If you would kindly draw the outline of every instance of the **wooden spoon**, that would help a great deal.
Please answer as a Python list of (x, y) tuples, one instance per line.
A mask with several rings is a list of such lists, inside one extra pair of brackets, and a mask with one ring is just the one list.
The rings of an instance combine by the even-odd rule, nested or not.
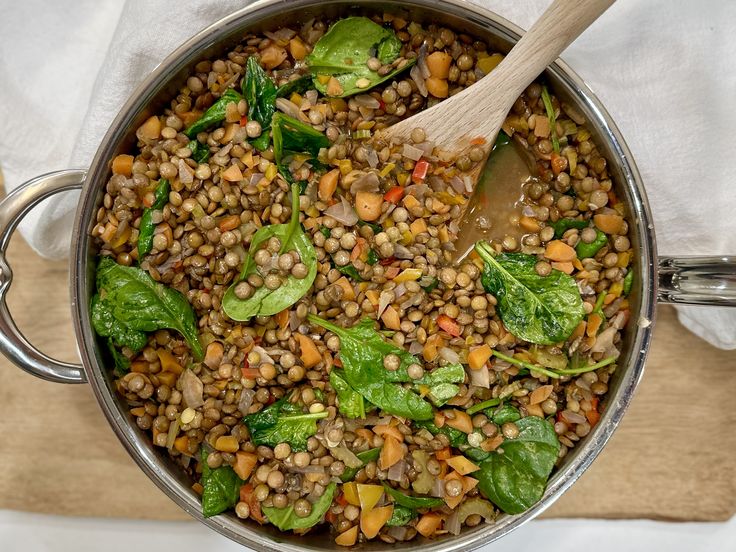
[[(560, 53), (606, 10), (616, 0), (555, 0), (550, 6), (518, 42), (500, 64), (486, 76), (468, 88), (430, 108), (380, 131), (377, 137), (388, 142), (392, 139), (399, 143), (408, 141), (412, 130), (421, 127), (425, 132), (428, 140), (433, 142), (442, 150), (452, 156), (458, 156), (470, 148), (472, 140), (484, 139), (482, 145), (486, 158), (507, 115), (518, 97)], [(470, 175), (475, 186), (485, 162), (476, 164)]]

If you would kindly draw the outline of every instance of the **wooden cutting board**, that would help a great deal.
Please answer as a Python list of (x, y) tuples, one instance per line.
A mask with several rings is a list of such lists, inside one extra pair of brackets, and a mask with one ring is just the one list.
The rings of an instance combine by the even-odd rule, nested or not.
[[(660, 307), (653, 345), (642, 384), (624, 421), (602, 454), (576, 484), (545, 515), (551, 517), (648, 518), (670, 520), (726, 520), (736, 512), (736, 412), (736, 351), (722, 351), (711, 347), (679, 325), (672, 307)], [(153, 485), (128, 456), (103, 417), (87, 385), (69, 386), (44, 382), (25, 373), (0, 356), (0, 508), (69, 515), (165, 519), (190, 519)], [(9, 295), (9, 305), (23, 333), (43, 351), (63, 360), (77, 359), (69, 309), (67, 263), (46, 261), (36, 256), (19, 236), (12, 240), (8, 257), (15, 279)]]

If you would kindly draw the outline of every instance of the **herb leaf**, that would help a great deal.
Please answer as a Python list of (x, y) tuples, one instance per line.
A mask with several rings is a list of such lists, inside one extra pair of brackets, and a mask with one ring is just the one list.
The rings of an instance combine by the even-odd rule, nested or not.
[(335, 268), (341, 273), (347, 276), (356, 282), (363, 282), (364, 280), (355, 266), (350, 264), (343, 266), (339, 266), (335, 265)]
[(137, 247), (139, 261), (152, 250), (153, 237), (156, 226), (152, 221), (153, 211), (162, 210), (168, 201), (170, 190), (169, 180), (165, 179), (161, 179), (156, 188), (154, 195), (155, 199), (151, 207), (144, 209), (139, 228), (139, 234)]
[[(122, 326), (126, 331), (151, 332), (165, 328), (176, 330), (185, 338), (195, 359), (203, 359), (203, 350), (198, 338), (195, 316), (191, 306), (182, 294), (155, 281), (144, 271), (138, 268), (121, 266), (108, 257), (102, 257), (99, 262), (97, 270), (97, 287), (102, 301), (93, 301), (92, 306), (93, 326), (96, 308), (99, 322), (100, 308), (108, 309), (116, 325), (114, 333), (108, 333), (109, 317), (101, 327), (102, 333), (94, 326), (100, 335), (112, 337), (117, 343), (123, 345), (116, 339), (122, 336)], [(135, 334), (131, 334), (136, 339), (141, 339)]]
[(394, 32), (379, 25), (365, 17), (349, 17), (338, 21), (332, 25), (328, 31), (316, 44), (312, 52), (306, 58), (307, 64), (314, 77), (314, 85), (322, 94), (327, 94), (328, 88), (325, 77), (334, 77), (340, 83), (341, 91), (332, 96), (344, 97), (363, 92), (393, 77), (413, 64), (415, 60), (409, 60), (399, 69), (395, 69), (383, 77), (375, 71), (371, 71), (367, 66), (368, 59), (374, 55), (384, 64), (389, 64), (399, 57), (402, 45)]
[(330, 141), (324, 134), (316, 130), (310, 125), (281, 113), (276, 113), (272, 119), (274, 149), (274, 154), (277, 164), (281, 165), (283, 158), (290, 153), (306, 153), (316, 159), (321, 148), (329, 147)]
[(529, 416), (516, 422), (520, 434), (514, 439), (506, 439), (501, 447), (503, 452), (491, 454), (480, 466), (480, 470), (473, 476), (479, 479), (479, 490), (498, 507), (508, 514), (518, 514), (533, 506), (543, 495), (547, 481), (558, 455), (560, 445), (552, 425), (539, 417)]
[(271, 121), (275, 111), (275, 102), (277, 95), (277, 89), (271, 78), (265, 72), (255, 56), (250, 56), (246, 63), (246, 71), (242, 83), (243, 96), (248, 104), (248, 119), (257, 121), (261, 125), (262, 133), (258, 138), (251, 140), (251, 144), (260, 151), (267, 149), (269, 142), (269, 130), (271, 126)]
[[(386, 412), (416, 420), (424, 420), (433, 418), (433, 410), (431, 404), (424, 400), (417, 394), (398, 384), (402, 382), (414, 382), (409, 377), (406, 369), (410, 364), (419, 363), (418, 359), (401, 348), (383, 339), (373, 326), (373, 320), (365, 318), (352, 328), (346, 329), (310, 314), (308, 320), (331, 331), (340, 337), (341, 343), (340, 357), (344, 367), (345, 378), (348, 384), (370, 402)], [(387, 371), (383, 366), (383, 358), (389, 354), (396, 354), (402, 360), (399, 369), (393, 372)]]
[(232, 89), (227, 89), (214, 104), (210, 106), (200, 119), (196, 121), (185, 130), (185, 135), (191, 139), (195, 138), (197, 134), (225, 120), (226, 108), (229, 103), (238, 103), (243, 97), (236, 91)]
[(306, 450), (307, 439), (317, 433), (317, 420), (326, 418), (329, 413), (325, 412), (303, 414), (301, 408), (288, 402), (285, 397), (261, 411), (244, 417), (244, 421), (250, 432), (252, 442), (257, 445), (266, 445), (273, 447), (281, 443), (290, 443), (292, 450)]
[(444, 505), (444, 500), (439, 498), (425, 497), (418, 497), (409, 495), (395, 489), (384, 483), (383, 485), (386, 492), (394, 501), (397, 504), (406, 508), (416, 509), (437, 507)]
[(214, 469), (210, 468), (207, 463), (207, 452), (202, 448), (202, 474), (201, 483), (203, 487), (202, 502), (202, 512), (205, 517), (210, 517), (221, 513), (234, 506), (238, 502), (240, 489), (244, 482), (240, 478), (230, 466), (224, 466)]
[(486, 264), (481, 279), (483, 286), (487, 292), (495, 295), (498, 301), (498, 312), (507, 329), (515, 336), (528, 342), (547, 345), (561, 342), (567, 339), (585, 315), (579, 290), (573, 278), (563, 272), (555, 270), (547, 277), (539, 276), (534, 268), (537, 261), (536, 257), (520, 253), (496, 255), (486, 242), (477, 242), (475, 248)]
[(377, 460), (380, 457), (381, 447), (380, 447), (357, 453), (355, 454), (363, 463), (362, 467), (354, 468), (346, 468), (340, 478), (343, 482), (347, 482), (353, 479), (359, 470), (369, 462)]
[[(310, 239), (305, 233), (299, 223), (299, 185), (295, 183), (292, 187), (292, 214), (289, 224), (269, 225), (258, 230), (253, 237), (239, 277), (228, 289), (223, 297), (222, 308), (232, 320), (245, 321), (257, 315), (273, 315), (291, 306), (308, 292), (316, 276), (317, 270), (316, 253)], [(254, 255), (261, 245), (274, 235), (281, 240), (281, 253), (297, 249), (303, 263), (309, 268), (307, 276), (301, 280), (289, 274), (281, 287), (271, 291), (265, 285), (260, 287), (247, 299), (239, 299), (235, 294), (234, 287), (257, 270)]]
[(320, 522), (323, 516), (327, 511), (332, 503), (337, 487), (336, 483), (332, 482), (326, 487), (324, 492), (320, 498), (312, 505), (312, 510), (309, 516), (301, 518), (295, 514), (293, 504), (285, 508), (281, 508), (262, 506), (262, 511), (267, 517), (269, 522), (274, 525), (282, 531), (298, 529), (307, 529), (315, 525)]
[(208, 160), (210, 156), (210, 152), (209, 147), (205, 144), (200, 143), (198, 140), (194, 139), (187, 144), (192, 153), (192, 158), (199, 163), (204, 163)]
[(313, 87), (312, 82), (312, 75), (305, 75), (288, 82), (279, 87), (276, 92), (276, 98), (284, 97), (288, 97), (295, 93), (301, 94)]
[(365, 418), (365, 409), (363, 396), (350, 387), (342, 376), (338, 374), (339, 370), (333, 368), (329, 376), (330, 384), (335, 391), (339, 402), (339, 411), (346, 416), (353, 418)]
[(415, 518), (418, 516), (415, 510), (396, 504), (394, 507), (391, 517), (385, 525), (392, 527), (395, 526), (402, 526), (406, 525)]

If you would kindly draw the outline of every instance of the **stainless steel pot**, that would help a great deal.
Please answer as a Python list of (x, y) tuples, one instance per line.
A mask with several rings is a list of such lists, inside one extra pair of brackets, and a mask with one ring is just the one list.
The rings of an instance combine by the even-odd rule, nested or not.
[[(483, 38), (495, 47), (506, 52), (517, 41), (522, 31), (501, 17), (461, 0), (405, 0), (398, 2), (377, 2), (365, 0), (261, 0), (215, 23), (179, 47), (145, 80), (118, 114), (102, 142), (88, 171), (70, 170), (46, 174), (24, 184), (0, 203), (0, 351), (20, 368), (43, 379), (63, 383), (89, 383), (109, 423), (134, 460), (163, 491), (193, 517), (233, 540), (258, 550), (286, 551), (339, 549), (328, 536), (317, 534), (302, 537), (280, 533), (273, 528), (244, 523), (232, 514), (203, 519), (198, 498), (185, 474), (135, 425), (123, 399), (115, 394), (110, 370), (105, 368), (89, 318), (89, 302), (94, 289), (95, 250), (90, 235), (110, 171), (110, 159), (134, 145), (136, 128), (174, 95), (193, 65), (234, 45), (246, 30), (261, 30), (303, 21), (314, 15), (342, 16), (387, 10), (405, 9), (413, 20), (437, 22)], [(635, 283), (631, 298), (633, 316), (626, 330), (620, 366), (611, 384), (600, 423), (567, 457), (551, 479), (542, 500), (525, 513), (515, 516), (502, 515), (495, 524), (466, 529), (460, 536), (392, 545), (391, 549), (414, 549), (420, 545), (425, 552), (471, 550), (499, 538), (543, 512), (584, 472), (605, 445), (624, 414), (641, 377), (652, 334), (656, 301), (711, 305), (736, 305), (736, 258), (657, 258), (651, 213), (641, 179), (623, 138), (604, 108), (580, 78), (561, 60), (548, 67), (546, 75), (557, 95), (578, 107), (585, 116), (598, 146), (609, 162), (617, 194), (627, 205), (633, 248), (641, 253), (635, 263)], [(30, 344), (15, 326), (5, 298), (13, 277), (4, 255), (12, 233), (25, 214), (43, 199), (78, 187), (82, 189), (75, 222), (70, 261), (71, 302), (77, 342), (82, 364), (68, 364), (51, 359)], [(388, 549), (382, 541), (360, 546), (367, 550)]]

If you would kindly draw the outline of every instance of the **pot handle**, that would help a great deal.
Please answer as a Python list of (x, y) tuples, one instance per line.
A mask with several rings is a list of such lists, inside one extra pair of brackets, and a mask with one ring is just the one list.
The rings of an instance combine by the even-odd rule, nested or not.
[(87, 379), (81, 364), (66, 363), (51, 358), (30, 344), (17, 327), (7, 305), (6, 296), (12, 282), (13, 273), (6, 259), (6, 251), (13, 233), (22, 218), (35, 206), (47, 197), (63, 192), (81, 188), (86, 176), (86, 170), (65, 170), (45, 174), (28, 181), (10, 193), (0, 204), (0, 352), (24, 371), (45, 380), (60, 383), (85, 383)]
[(732, 256), (710, 257), (659, 257), (659, 276), (658, 301), (669, 303), (736, 307), (736, 257)]

